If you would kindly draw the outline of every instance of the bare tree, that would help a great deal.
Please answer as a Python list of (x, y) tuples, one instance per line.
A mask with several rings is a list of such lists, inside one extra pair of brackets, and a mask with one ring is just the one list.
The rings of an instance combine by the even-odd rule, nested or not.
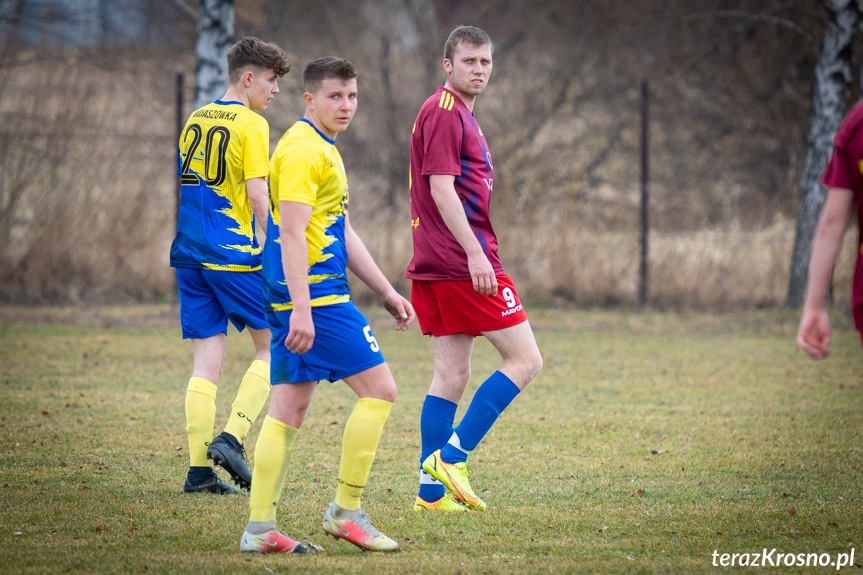
[(196, 110), (220, 97), (228, 83), (228, 75), (226, 55), (233, 42), (235, 26), (235, 9), (233, 0), (201, 0), (200, 7), (197, 11), (183, 0), (173, 0), (188, 15), (197, 19), (197, 35), (195, 52), (197, 61), (196, 66), (196, 89), (193, 105)]
[[(361, 106), (352, 129), (338, 139), (351, 179), (353, 220), (370, 233), (366, 244), (392, 278), (400, 277), (410, 256), (410, 228), (407, 224), (408, 140), (417, 109), (444, 77), (440, 64), (444, 37), (456, 24), (477, 24), (490, 33), (495, 43), (495, 77), (476, 111), (497, 161), (494, 216), (508, 268), (534, 297), (603, 304), (632, 302), (635, 284), (638, 201), (638, 91), (640, 80), (650, 78), (654, 105), (651, 109), (651, 266), (665, 281), (650, 288), (654, 305), (782, 305), (786, 300), (796, 210), (813, 102), (815, 71), (833, 5), (855, 10), (862, 0), (784, 0), (778, 4), (755, 0), (692, 0), (577, 2), (562, 0), (326, 0), (247, 0), (236, 9), (236, 36), (251, 34), (276, 41), (288, 51), (298, 70), (309, 60), (326, 54), (348, 56), (360, 69)], [(176, 73), (196, 67), (195, 42), (208, 34), (224, 40), (200, 71), (216, 78), (229, 43), (235, 3), (197, 0), (88, 0), (89, 11), (99, 10), (96, 29), (90, 13), (68, 14), (78, 27), (51, 38), (62, 27), (52, 6), (71, 7), (69, 0), (0, 0), (0, 301), (117, 301), (169, 293), (173, 286), (165, 255), (174, 230), (163, 210), (172, 197), (177, 145), (171, 110)], [(279, 82), (283, 93), (266, 113), (274, 139), (303, 113), (300, 72)], [(198, 80), (214, 89), (202, 102), (219, 97), (226, 80)], [(102, 241), (85, 243), (72, 235), (83, 229)], [(830, 33), (851, 35), (854, 18)], [(846, 279), (848, 265), (837, 267), (837, 282)], [(829, 81), (832, 68), (824, 64), (818, 77)], [(192, 28), (200, 21), (204, 29), (199, 39)]]
[(826, 31), (820, 59), (815, 70), (815, 92), (813, 102), (813, 112), (807, 151), (801, 185), (801, 189), (786, 305), (793, 308), (799, 308), (804, 300), (812, 241), (825, 194), (819, 179), (831, 154), (833, 137), (845, 113), (851, 82), (851, 61), (854, 40), (860, 19), (861, 8), (857, 0), (831, 0), (831, 21)]

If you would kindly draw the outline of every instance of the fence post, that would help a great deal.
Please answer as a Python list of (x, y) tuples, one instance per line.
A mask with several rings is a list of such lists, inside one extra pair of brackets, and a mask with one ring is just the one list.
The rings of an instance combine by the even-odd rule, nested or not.
[[(178, 73), (176, 79), (176, 137), (174, 141), (175, 151), (182, 134), (182, 130), (184, 126), (184, 73)], [(175, 224), (179, 217), (179, 213), (181, 189), (181, 177), (178, 172), (176, 181), (175, 202)]]
[[(176, 77), (176, 108), (175, 112), (176, 124), (176, 136), (173, 143), (174, 154), (177, 154), (178, 144), (185, 124), (184, 117), (184, 73), (178, 73)], [(175, 163), (174, 167), (177, 171), (175, 190), (175, 229), (179, 219), (181, 192), (181, 176)], [(171, 302), (175, 305), (179, 303), (178, 290), (176, 275), (173, 275), (173, 282), (171, 298)], [(175, 162), (179, 161), (175, 158)]]
[(648, 185), (649, 174), (648, 167), (649, 150), (648, 113), (648, 82), (644, 80), (641, 87), (642, 97), (641, 169), (641, 252), (639, 276), (639, 306), (643, 307), (647, 304), (648, 292), (648, 234), (649, 230), (648, 213), (649, 200)]

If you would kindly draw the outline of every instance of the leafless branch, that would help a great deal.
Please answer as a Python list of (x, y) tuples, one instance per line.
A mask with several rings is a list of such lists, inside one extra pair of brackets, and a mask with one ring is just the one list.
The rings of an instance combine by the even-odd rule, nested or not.
[(742, 20), (750, 24), (770, 24), (788, 28), (812, 41), (811, 35), (795, 23), (783, 18), (773, 16), (756, 14), (742, 11), (732, 10), (721, 11), (693, 14), (685, 18), (686, 21), (692, 21), (716, 18), (730, 18)]
[(199, 13), (194, 9), (186, 2), (183, 0), (174, 0), (174, 3), (180, 8), (182, 12), (194, 19), (197, 19)]

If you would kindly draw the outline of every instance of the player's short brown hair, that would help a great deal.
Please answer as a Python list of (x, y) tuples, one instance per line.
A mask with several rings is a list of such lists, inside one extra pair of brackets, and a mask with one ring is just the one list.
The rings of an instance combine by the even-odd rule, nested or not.
[(489, 44), (493, 53), (493, 45), (489, 36), (486, 32), (479, 28), (472, 26), (464, 25), (460, 25), (451, 32), (445, 44), (444, 54), (444, 58), (452, 62), (455, 50), (458, 45), (462, 43), (467, 43), (476, 46), (483, 46)]
[(291, 68), (287, 55), (276, 43), (266, 42), (256, 37), (248, 36), (243, 38), (233, 45), (227, 55), (229, 79), (232, 84), (238, 82), (244, 69), (252, 67), (274, 71), (280, 78), (289, 72)]
[(323, 80), (330, 78), (336, 78), (347, 81), (358, 77), (358, 71), (355, 65), (346, 59), (328, 56), (317, 59), (309, 63), (305, 68), (303, 72), (303, 88), (304, 92), (314, 93), (319, 89)]

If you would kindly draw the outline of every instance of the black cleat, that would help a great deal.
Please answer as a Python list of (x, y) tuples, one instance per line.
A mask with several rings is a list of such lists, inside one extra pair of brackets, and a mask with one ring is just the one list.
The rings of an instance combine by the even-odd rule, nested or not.
[(202, 481), (195, 482), (187, 476), (183, 489), (184, 493), (213, 493), (221, 495), (231, 494), (235, 494), (239, 493), (239, 489), (220, 480), (213, 471), (209, 477), (205, 477)]
[(228, 433), (222, 432), (209, 445), (207, 451), (207, 458), (212, 460), (215, 464), (220, 466), (228, 472), (235, 483), (241, 488), (249, 490), (252, 478), (252, 473), (245, 460), (245, 450), (241, 443), (234, 437)]

